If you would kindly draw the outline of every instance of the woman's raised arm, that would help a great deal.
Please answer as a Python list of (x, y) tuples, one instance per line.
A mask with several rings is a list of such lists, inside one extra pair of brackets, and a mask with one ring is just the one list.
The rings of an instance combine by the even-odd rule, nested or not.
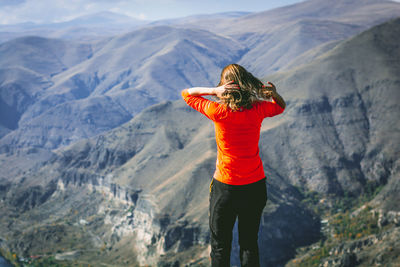
[(233, 83), (233, 81), (231, 81), (223, 85), (216, 87), (196, 87), (190, 88), (188, 89), (188, 93), (193, 96), (210, 95), (216, 95), (217, 97), (221, 97), (222, 95), (226, 90), (230, 90), (239, 89), (239, 87), (238, 85)]

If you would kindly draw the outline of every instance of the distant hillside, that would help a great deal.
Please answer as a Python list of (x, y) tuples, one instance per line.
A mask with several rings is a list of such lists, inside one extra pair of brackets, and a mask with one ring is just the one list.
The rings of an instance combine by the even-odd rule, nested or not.
[(128, 32), (148, 23), (148, 21), (135, 19), (125, 15), (107, 11), (81, 16), (68, 21), (44, 24), (29, 23), (24, 23), (12, 25), (0, 25), (0, 43), (6, 42), (18, 37), (29, 36), (39, 36), (47, 38), (59, 38), (80, 41), (95, 41), (107, 37)]
[[(369, 266), (378, 260), (370, 254), (379, 249), (382, 264), (398, 261), (396, 237), (400, 234), (396, 221), (400, 213), (398, 205), (399, 172), (399, 133), (398, 129), (400, 70), (400, 18), (378, 26), (340, 43), (308, 64), (284, 73), (278, 73), (267, 78), (277, 84), (279, 90), (288, 103), (287, 110), (280, 116), (264, 120), (260, 142), (261, 154), (268, 179), (269, 203), (263, 215), (260, 236), (262, 266), (296, 266), (296, 262), (310, 263), (312, 259), (329, 263), (359, 262), (363, 266)], [(0, 218), (0, 236), (8, 236), (7, 243), (9, 250), (25, 256), (48, 253), (56, 256), (52, 263), (73, 260), (95, 264), (99, 262), (123, 266), (137, 263), (141, 265), (208, 264), (209, 235), (207, 221), (208, 187), (215, 165), (216, 150), (212, 123), (180, 101), (165, 102), (149, 107), (125, 124), (106, 133), (58, 150), (51, 160), (16, 177), (3, 176), (0, 180), (0, 204), (5, 215)], [(364, 227), (356, 231), (350, 223)], [(232, 264), (239, 264), (236, 256)], [(233, 250), (237, 257), (237, 244)]]
[(91, 56), (92, 48), (90, 45), (73, 43), (56, 39), (49, 39), (37, 37), (23, 37), (0, 45), (0, 96), (1, 110), (0, 125), (10, 130), (14, 130), (18, 128), (22, 116), (26, 115), (27, 110), (40, 99), (45, 90), (52, 85), (52, 76), (62, 72), (76, 64), (85, 60)]
[[(11, 145), (10, 150), (21, 147), (41, 147), (52, 149), (81, 139), (87, 138), (122, 124), (146, 107), (166, 99), (176, 99), (179, 95), (177, 89), (197, 84), (212, 85), (217, 79), (218, 73), (224, 65), (238, 60), (245, 49), (235, 41), (201, 30), (176, 29), (164, 26), (157, 26), (136, 31), (116, 37), (98, 47), (93, 47), (93, 53), (88, 56), (77, 54), (82, 62), (74, 65), (64, 65), (62, 59), (53, 56), (48, 52), (57, 49), (57, 45), (50, 45), (46, 48), (40, 43), (35, 43), (32, 38), (19, 39), (12, 41), (14, 45), (6, 43), (0, 47), (13, 47), (24, 46), (28, 49), (17, 49), (6, 52), (10, 55), (0, 60), (0, 66), (13, 66), (24, 69), (27, 63), (29, 68), (41, 73), (45, 72), (48, 84), (44, 86), (41, 79), (34, 88), (35, 97), (27, 103), (23, 102), (23, 96), (16, 96), (22, 105), (13, 122), (14, 131), (0, 141), (0, 145)], [(5, 95), (17, 93), (9, 87), (10, 81), (5, 80), (1, 88)], [(42, 42), (55, 42), (48, 39), (36, 38)], [(25, 57), (23, 53), (31, 53), (33, 58)], [(15, 103), (10, 103), (10, 110), (15, 110)], [(27, 79), (17, 78), (19, 83)], [(48, 58), (49, 63), (42, 60)], [(69, 55), (68, 60), (74, 59)], [(104, 110), (111, 111), (104, 114)]]
[(309, 0), (271, 10), (252, 13), (245, 16), (220, 18), (216, 18), (212, 15), (208, 18), (194, 20), (186, 19), (171, 21), (172, 25), (184, 27), (199, 28), (230, 36), (249, 48), (249, 52), (243, 57), (240, 63), (248, 67), (257, 75), (264, 75), (271, 74), (284, 68), (297, 57), (310, 50), (320, 45), (330, 41), (344, 40), (373, 26), (399, 16), (400, 12), (400, 3), (392, 1), (380, 0), (341, 0), (337, 1), (323, 0)]
[(161, 26), (165, 25), (174, 26), (180, 26), (194, 28), (198, 28), (202, 29), (211, 30), (215, 29), (221, 22), (224, 23), (233, 19), (243, 17), (247, 15), (254, 14), (251, 12), (222, 12), (224, 13), (206, 14), (194, 15), (185, 17), (169, 19), (162, 20), (156, 21), (149, 23), (149, 25), (157, 25)]
[(223, 24), (218, 26), (229, 32), (230, 34), (252, 32), (256, 33), (263, 32), (268, 32), (289, 22), (299, 21), (306, 19), (325, 20), (368, 27), (381, 23), (390, 18), (398, 17), (399, 4), (393, 1), (381, 0), (339, 0), (334, 2), (327, 0), (309, 0), (298, 3), (250, 15), (236, 19), (228, 24)]
[(289, 22), (270, 32), (258, 33), (253, 35), (251, 39), (246, 40), (252, 48), (240, 61), (240, 64), (250, 67), (253, 71), (259, 75), (271, 74), (284, 68), (306, 52), (311, 51), (319, 45), (348, 38), (366, 29), (368, 27), (326, 20), (311, 18), (313, 19), (305, 19), (293, 22)]
[(309, 0), (292, 5), (239, 18), (227, 24), (222, 24), (220, 31), (240, 39), (250, 47), (249, 53), (244, 56), (240, 63), (250, 67), (256, 75), (266, 75), (280, 70), (297, 57), (326, 42), (337, 40), (343, 40), (375, 25), (399, 16), (400, 12), (400, 3), (391, 1), (371, 0), (341, 0), (337, 1), (321, 0)]

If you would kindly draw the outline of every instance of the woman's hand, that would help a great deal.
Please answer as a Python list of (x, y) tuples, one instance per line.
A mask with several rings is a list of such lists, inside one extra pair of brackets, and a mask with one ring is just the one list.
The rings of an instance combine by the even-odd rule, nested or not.
[(274, 84), (270, 82), (267, 82), (267, 85), (263, 85), (262, 91), (260, 92), (262, 92), (262, 96), (266, 99), (268, 99), (274, 96), (276, 92), (276, 88)]
[(276, 92), (276, 86), (272, 83), (268, 81), (266, 86), (264, 87), (267, 88), (269, 90)]
[(265, 96), (272, 97), (278, 105), (282, 107), (284, 109), (286, 108), (286, 104), (282, 97), (277, 93), (276, 87), (273, 83), (269, 82), (268, 81), (266, 86), (264, 86), (264, 92)]
[(239, 90), (240, 88), (238, 84), (234, 83), (234, 81), (230, 81), (230, 82), (224, 84), (220, 86), (214, 88), (213, 94), (217, 96), (219, 98), (221, 98), (226, 91), (233, 90)]

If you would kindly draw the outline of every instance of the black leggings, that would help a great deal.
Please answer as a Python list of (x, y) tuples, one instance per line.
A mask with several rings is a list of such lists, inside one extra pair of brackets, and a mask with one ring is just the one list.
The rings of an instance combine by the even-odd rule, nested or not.
[(258, 234), (261, 216), (267, 200), (266, 183), (265, 178), (257, 182), (247, 185), (242, 185), (238, 186), (225, 184), (213, 179), (210, 186), (210, 211), (209, 222), (211, 234), (211, 255), (212, 267), (230, 267), (230, 258), (232, 238), (232, 231), (237, 217), (238, 225), (241, 267), (249, 266), (254, 267), (259, 267)]

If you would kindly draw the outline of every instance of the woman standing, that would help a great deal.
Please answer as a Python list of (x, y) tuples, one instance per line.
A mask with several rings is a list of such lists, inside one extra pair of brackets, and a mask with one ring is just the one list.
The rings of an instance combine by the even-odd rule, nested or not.
[[(232, 64), (225, 67), (222, 71), (219, 86), (210, 88), (204, 87), (196, 87), (183, 90), (181, 95), (188, 105), (200, 112), (214, 122), (217, 147), (218, 151), (217, 156), (216, 168), (213, 179), (210, 185), (210, 215), (209, 220), (211, 236), (211, 259), (213, 267), (230, 266), (230, 257), (232, 238), (232, 231), (235, 222), (238, 218), (238, 224), (241, 266), (259, 267), (258, 234), (262, 212), (267, 200), (266, 181), (258, 145), (262, 121), (266, 117), (272, 117), (283, 112), (286, 105), (281, 96), (277, 93), (274, 85), (269, 82), (266, 86), (259, 80), (241, 66), (236, 64)], [(204, 95), (213, 95), (220, 99), (217, 103), (201, 97)]]

